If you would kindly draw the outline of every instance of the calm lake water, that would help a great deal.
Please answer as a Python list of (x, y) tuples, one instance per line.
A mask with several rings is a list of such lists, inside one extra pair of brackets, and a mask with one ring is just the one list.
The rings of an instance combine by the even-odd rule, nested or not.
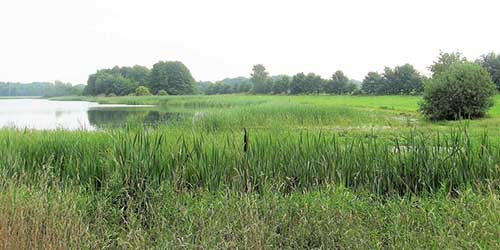
[(177, 116), (176, 114), (161, 112), (154, 107), (150, 106), (118, 105), (104, 105), (90, 102), (72, 101), (52, 101), (41, 99), (0, 99), (0, 128), (8, 127), (36, 129), (44, 130), (49, 129), (55, 129), (78, 130), (78, 129), (91, 130), (107, 127), (124, 126), (127, 122), (132, 120), (150, 124), (156, 124), (164, 122)]

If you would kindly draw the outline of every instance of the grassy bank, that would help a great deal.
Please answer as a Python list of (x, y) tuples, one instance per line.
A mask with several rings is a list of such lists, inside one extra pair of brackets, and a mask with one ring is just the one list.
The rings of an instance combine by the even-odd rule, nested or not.
[(5, 249), (221, 249), (419, 249), (458, 249), (494, 249), (498, 247), (498, 215), (500, 211), (500, 197), (495, 194), (480, 195), (470, 191), (465, 191), (452, 198), (444, 194), (436, 194), (431, 197), (396, 198), (392, 197), (385, 200), (340, 188), (325, 188), (320, 191), (294, 192), (287, 196), (270, 193), (261, 194), (225, 192), (176, 193), (167, 188), (155, 189), (146, 202), (129, 198), (126, 210), (116, 205), (116, 198), (112, 195), (87, 193), (76, 190), (40, 189), (24, 187), (18, 184), (3, 188), (0, 198), (0, 248)]
[[(421, 118), (417, 111), (419, 97), (277, 96), (234, 96), (195, 96), (83, 98), (102, 103), (153, 104), (163, 111), (181, 110), (187, 114), (177, 121), (152, 127), (131, 121), (126, 127), (93, 132), (81, 131), (40, 131), (0, 129), (0, 249), (26, 248), (157, 249), (401, 249), (471, 248), (488, 249), (500, 247), (500, 177), (499, 106), (495, 106), (483, 120), (433, 123)], [(243, 128), (249, 131), (246, 151), (244, 145)], [(83, 100), (82, 97), (65, 97), (58, 100)]]

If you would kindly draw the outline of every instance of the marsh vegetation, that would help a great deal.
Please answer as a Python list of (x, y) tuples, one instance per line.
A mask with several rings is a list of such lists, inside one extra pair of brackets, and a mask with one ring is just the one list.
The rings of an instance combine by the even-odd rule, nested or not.
[[(227, 96), (64, 97), (58, 100), (83, 100), (103, 103), (142, 104), (156, 105), (159, 110), (176, 110), (185, 114), (170, 122), (159, 123), (154, 126), (131, 120), (122, 127), (106, 128), (96, 131), (87, 131), (0, 129), (0, 161), (1, 187), (0, 206), (0, 235), (3, 249), (21, 245), (25, 248), (241, 248), (245, 249), (284, 248), (415, 248), (498, 247), (500, 168), (499, 132), (500, 106), (494, 106), (483, 120), (432, 122), (423, 118), (417, 111), (421, 97), (403, 96)], [(244, 151), (244, 129), (248, 129), (248, 146)]]

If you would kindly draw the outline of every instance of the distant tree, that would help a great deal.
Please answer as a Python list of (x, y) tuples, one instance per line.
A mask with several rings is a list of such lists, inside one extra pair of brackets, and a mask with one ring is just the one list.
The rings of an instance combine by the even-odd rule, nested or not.
[(84, 85), (73, 85), (69, 83), (64, 83), (58, 80), (53, 83), (49, 82), (43, 82), (21, 83), (4, 82), (0, 82), (0, 96), (42, 96), (49, 97), (60, 96), (77, 95), (81, 95), (83, 91)]
[(235, 78), (226, 78), (220, 81), (220, 83), (224, 86), (220, 86), (222, 92), (227, 93), (243, 93), (250, 92), (252, 88), (251, 80), (245, 77), (237, 77)]
[(482, 66), (488, 71), (491, 76), (493, 81), (496, 86), (497, 90), (500, 90), (500, 55), (495, 54), (494, 52), (490, 52), (490, 53), (481, 56), (481, 58), (476, 61), (476, 62)]
[(195, 93), (199, 93), (199, 94), (208, 92), (207, 91), (209, 86), (214, 83), (208, 81), (200, 81), (195, 83)]
[(358, 85), (350, 81), (349, 82), (345, 87), (343, 93), (344, 94), (352, 94), (357, 91), (359, 90), (359, 89)]
[(151, 95), (150, 90), (146, 87), (144, 86), (140, 86), (136, 88), (135, 93), (136, 96), (149, 96)]
[(237, 92), (240, 93), (247, 93), (251, 91), (252, 90), (252, 86), (251, 82), (247, 81), (245, 82), (243, 82), (237, 85)]
[(293, 94), (298, 94), (305, 93), (306, 91), (306, 75), (303, 73), (298, 73), (292, 77), (292, 80), (290, 84), (290, 93)]
[(217, 94), (216, 90), (215, 85), (214, 83), (210, 83), (207, 87), (206, 92), (205, 90), (205, 94), (209, 95), (213, 95)]
[(271, 90), (271, 86), (268, 84), (270, 83), (269, 79), (269, 75), (265, 67), (261, 64), (256, 64), (258, 65), (254, 65), (252, 70), (253, 72), (251, 75), (251, 81), (253, 84), (253, 92), (259, 94), (269, 93)]
[(444, 53), (441, 51), (438, 57), (437, 61), (434, 62), (433, 65), (429, 66), (430, 71), (433, 73), (433, 76), (439, 73), (444, 71), (450, 66), (455, 63), (463, 63), (467, 62), (467, 59), (459, 52)]
[(90, 95), (106, 95), (112, 93), (119, 95), (126, 95), (134, 91), (137, 86), (137, 84), (130, 80), (123, 77), (118, 73), (113, 73), (113, 70), (101, 70), (96, 73), (89, 76), (86, 89), (85, 90), (85, 94)]
[(406, 65), (398, 66), (393, 69), (386, 67), (384, 71), (385, 85), (383, 90), (384, 94), (405, 94), (403, 95), (421, 93), (423, 90), (423, 82), (424, 78), (413, 66), (409, 64), (404, 64)]
[(398, 83), (399, 79), (395, 72), (392, 68), (388, 67), (384, 67), (383, 79), (384, 77), (382, 92), (378, 94), (382, 94), (387, 95), (394, 94), (398, 94), (399, 90), (398, 87)]
[(151, 71), (151, 83), (149, 86), (152, 92), (156, 94), (160, 90), (164, 89), (170, 94), (175, 95), (179, 95), (190, 94), (194, 93), (195, 81), (192, 76), (189, 70), (182, 62), (174, 61), (161, 61), (153, 65), (153, 69)]
[(97, 95), (97, 88), (95, 82), (96, 84), (96, 78), (97, 78), (96, 74), (90, 74), (88, 78), (86, 88), (85, 86), (83, 94), (86, 95), (90, 95), (92, 96)]
[(272, 92), (275, 94), (285, 94), (289, 92), (291, 79), (289, 76), (283, 75), (284, 76), (280, 76), (274, 80), (273, 84), (273, 88)]
[(331, 79), (327, 81), (325, 87), (325, 92), (327, 93), (340, 94), (346, 93), (348, 91), (349, 79), (345, 76), (343, 72), (339, 70), (340, 71), (337, 71), (333, 74)]
[(220, 81), (220, 82), (231, 85), (239, 85), (243, 83), (247, 83), (251, 80), (249, 78), (243, 77), (239, 76), (241, 77), (230, 78), (226, 78)]
[(120, 74), (123, 78), (129, 79), (137, 84), (142, 86), (146, 86), (150, 84), (151, 71), (146, 67), (138, 65), (136, 65), (132, 67), (125, 67), (119, 68)]
[(72, 88), (70, 96), (71, 95), (75, 96), (79, 96), (83, 95), (84, 91), (86, 85), (82, 84), (76, 84), (78, 85), (73, 85)]
[(72, 85), (68, 83), (64, 83), (58, 80), (57, 80), (52, 84), (50, 84), (46, 87), (44, 96), (49, 97), (58, 96), (62, 96), (71, 94), (73, 91), (73, 87)]
[(382, 75), (376, 72), (369, 72), (365, 77), (362, 83), (362, 91), (367, 94), (372, 94), (372, 95), (376, 94), (380, 94), (384, 91), (385, 80)]
[(313, 73), (309, 73), (306, 75), (305, 84), (306, 84), (304, 88), (305, 92), (308, 93), (318, 93), (323, 92), (323, 89), (324, 81), (320, 76)]
[(127, 67), (120, 67), (116, 66), (110, 69), (105, 69), (99, 70), (95, 73), (90, 75), (87, 82), (87, 86), (84, 91), (84, 94), (89, 95), (98, 95), (102, 94), (107, 95), (111, 93), (118, 95), (127, 95), (134, 92), (137, 87), (141, 84), (148, 84), (149, 74), (149, 70), (146, 68), (141, 66)]

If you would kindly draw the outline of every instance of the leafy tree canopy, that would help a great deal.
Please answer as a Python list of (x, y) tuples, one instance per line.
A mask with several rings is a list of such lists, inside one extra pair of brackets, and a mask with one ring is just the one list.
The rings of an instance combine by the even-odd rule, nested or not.
[(435, 60), (434, 62), (429, 68), (429, 69), (433, 74), (433, 76), (440, 73), (444, 71), (453, 64), (456, 63), (463, 63), (467, 62), (467, 58), (463, 56), (460, 52), (456, 51), (458, 52), (445, 53), (441, 51), (436, 62)]
[(493, 51), (489, 53), (481, 56), (476, 62), (482, 66), (488, 71), (491, 76), (493, 81), (496, 86), (497, 90), (500, 90), (500, 55), (495, 54)]
[(195, 89), (195, 81), (191, 74), (189, 70), (182, 62), (176, 61), (161, 61), (155, 64), (154, 63), (151, 73), (151, 84), (149, 85), (152, 92), (156, 94), (160, 90), (166, 90), (169, 94), (174, 95), (180, 95), (193, 94)]
[(265, 67), (261, 64), (258, 64), (253, 66), (251, 77), (251, 81), (253, 84), (253, 92), (259, 94), (269, 93), (271, 89), (270, 80), (268, 72), (267, 72)]

